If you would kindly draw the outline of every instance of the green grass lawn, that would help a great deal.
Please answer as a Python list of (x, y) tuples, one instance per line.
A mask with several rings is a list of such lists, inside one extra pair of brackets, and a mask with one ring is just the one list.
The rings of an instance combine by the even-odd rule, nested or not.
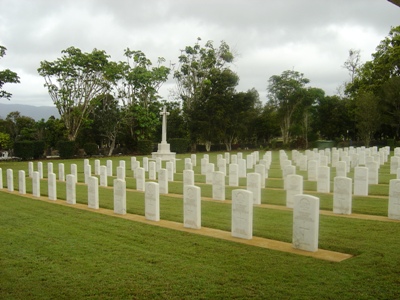
[[(352, 254), (353, 258), (337, 263), (186, 233), (135, 222), (4, 193), (0, 191), (0, 299), (245, 299), (400, 299), (400, 262), (399, 249), (400, 223), (363, 220), (320, 215), (319, 248)], [(253, 235), (291, 243), (292, 212), (255, 207)], [(370, 197), (353, 197), (353, 213), (387, 216), (388, 182), (396, 176), (389, 174), (389, 165), (381, 166), (379, 185), (370, 186)], [(230, 231), (231, 204), (202, 201), (202, 226)], [(267, 188), (263, 190), (262, 203), (285, 206), (285, 195), (276, 152), (267, 181)], [(161, 219), (183, 222), (182, 198), (161, 196)], [(128, 213), (144, 215), (144, 194), (134, 191), (136, 181), (127, 177), (127, 207)], [(304, 190), (321, 199), (321, 210), (332, 210), (332, 194), (315, 193), (316, 183), (304, 181)], [(28, 171), (28, 162), (2, 162), (3, 183), (6, 188), (6, 168), (14, 169), (14, 186), (18, 188), (18, 169)], [(170, 193), (182, 194), (181, 174), (183, 167), (183, 155), (177, 165), (176, 181), (169, 184)], [(113, 189), (100, 188), (100, 207), (113, 209)], [(202, 189), (202, 196), (211, 197), (211, 186), (204, 184), (204, 176), (196, 175), (196, 181)], [(64, 160), (67, 175), (71, 163), (78, 163), (79, 181), (83, 182), (83, 160)], [(87, 203), (87, 188), (83, 185), (77, 185), (77, 203)], [(65, 185), (59, 182), (57, 188), (58, 199), (65, 199)], [(113, 158), (115, 168), (121, 158), (126, 160), (127, 170), (131, 168), (128, 157)], [(47, 183), (44, 179), (41, 183), (41, 195), (47, 195)], [(31, 194), (31, 182), (27, 178), (27, 191)], [(210, 161), (216, 160), (216, 153), (210, 155)], [(231, 188), (227, 188), (226, 196), (229, 200)], [(56, 159), (53, 167), (56, 174), (58, 168)], [(195, 173), (200, 174), (200, 167), (196, 166)], [(44, 175), (48, 164), (44, 160)], [(244, 187), (245, 181), (239, 182)]]

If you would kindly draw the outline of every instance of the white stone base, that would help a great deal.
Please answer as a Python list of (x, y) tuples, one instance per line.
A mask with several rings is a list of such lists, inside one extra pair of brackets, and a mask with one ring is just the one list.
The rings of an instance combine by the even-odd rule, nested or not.
[(170, 160), (175, 158), (176, 157), (176, 153), (174, 152), (170, 152), (170, 144), (166, 143), (159, 143), (158, 146), (158, 151), (156, 152), (152, 152), (152, 158), (154, 159), (161, 158), (161, 160)]

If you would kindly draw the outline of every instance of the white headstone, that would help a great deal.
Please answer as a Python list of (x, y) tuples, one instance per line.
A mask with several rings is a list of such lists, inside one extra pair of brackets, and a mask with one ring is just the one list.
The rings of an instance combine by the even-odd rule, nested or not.
[(47, 174), (53, 173), (53, 163), (52, 162), (48, 162), (47, 164), (47, 168), (48, 172)]
[(239, 186), (238, 166), (238, 164), (232, 163), (231, 163), (229, 166), (229, 186)]
[(225, 175), (224, 173), (219, 171), (215, 171), (212, 175), (212, 198), (215, 200), (225, 200)]
[(192, 170), (184, 170), (183, 173), (183, 184), (184, 186), (189, 185), (194, 185), (194, 171)]
[(61, 181), (65, 181), (65, 170), (64, 163), (60, 163), (58, 164), (58, 168), (59, 180)]
[(131, 170), (133, 171), (136, 167), (136, 159), (137, 161), (136, 157), (131, 157), (130, 163), (131, 165)]
[(32, 180), (32, 193), (34, 197), (40, 197), (41, 192), (40, 189), (40, 173), (38, 171), (34, 171), (33, 173)]
[(40, 178), (41, 179), (43, 179), (43, 164), (42, 162), (38, 162), (38, 170)]
[(249, 154), (251, 155), (247, 155), (246, 158), (246, 165), (247, 169), (253, 169), (254, 162), (254, 158), (253, 155)]
[(208, 184), (212, 184), (213, 178), (214, 168), (214, 164), (212, 163), (208, 163), (206, 169), (206, 183)]
[(154, 161), (150, 161), (149, 164), (149, 180), (156, 180), (156, 163)]
[[(159, 188), (159, 184), (155, 182), (148, 182), (146, 183), (145, 192), (145, 218), (148, 220), (155, 221), (159, 221), (160, 219), (160, 199), (159, 195), (160, 193)], [(167, 170), (161, 168), (160, 173), (162, 169), (166, 171)]]
[(368, 194), (368, 168), (364, 167), (355, 167), (354, 170), (354, 195), (363, 196), (367, 196)]
[(191, 154), (191, 162), (194, 167), (197, 166), (197, 158), (196, 154)]
[(143, 168), (144, 168), (147, 173), (149, 169), (149, 158), (147, 157), (143, 157)]
[(222, 158), (220, 159), (219, 159), (217, 163), (218, 169), (218, 171), (223, 172), (225, 176), (227, 174), (226, 165), (226, 159)]
[(118, 166), (117, 169), (117, 179), (119, 179), (125, 181), (126, 176), (125, 172), (126, 174), (126, 168), (123, 166)]
[(108, 180), (107, 171), (107, 167), (105, 166), (100, 166), (100, 186), (106, 187), (107, 185), (108, 187)]
[(84, 164), (84, 176), (85, 184), (89, 183), (88, 182), (88, 178), (92, 176), (91, 171), (91, 165), (89, 164)]
[(158, 175), (159, 193), (162, 194), (168, 194), (168, 177), (167, 170), (162, 168), (161, 170), (160, 168)]
[(94, 166), (94, 174), (96, 175), (100, 175), (100, 161), (101, 160), (97, 159), (93, 162), (95, 163)]
[(78, 177), (77, 166), (76, 164), (72, 164), (70, 165), (71, 173), (73, 176), (74, 174), (75, 183), (79, 182), (78, 181)]
[(184, 228), (201, 229), (201, 188), (193, 185), (185, 185), (184, 188)]
[(318, 250), (319, 217), (319, 198), (313, 196), (307, 195), (297, 195), (294, 197), (293, 220), (293, 240), (292, 238), (293, 247), (297, 249), (314, 252)]
[(336, 165), (336, 176), (339, 177), (347, 177), (347, 163), (344, 161), (338, 161)]
[(247, 176), (246, 160), (242, 159), (243, 158), (238, 158), (238, 165), (239, 173), (238, 171), (239, 178), (246, 178)]
[(370, 162), (366, 163), (366, 167), (368, 168), (368, 184), (378, 184), (379, 182), (379, 168), (378, 163), (374, 161), (375, 162)]
[(352, 208), (352, 179), (345, 177), (334, 177), (334, 183), (333, 206), (333, 213), (340, 214), (351, 214)]
[(400, 220), (400, 179), (391, 179), (389, 183), (389, 192), (388, 213), (388, 218), (391, 219)]
[(397, 170), (400, 166), (400, 156), (392, 156), (390, 159), (390, 174), (396, 174)]
[(88, 207), (94, 209), (99, 209), (99, 195), (98, 182), (98, 178), (93, 176), (92, 176), (88, 178)]
[(113, 176), (113, 164), (112, 160), (107, 160), (106, 162), (107, 172), (107, 176)]
[(168, 175), (168, 181), (174, 181), (174, 173), (173, 162), (169, 161), (167, 162), (166, 163), (166, 167)]
[(318, 162), (315, 160), (312, 160), (308, 161), (308, 180), (311, 181), (317, 181), (318, 175)]
[(34, 169), (33, 166), (33, 162), (29, 162), (28, 165), (28, 174), (29, 178), (32, 178)]
[(136, 171), (136, 190), (141, 191), (145, 191), (145, 172), (144, 168), (137, 168)]
[(303, 176), (294, 174), (292, 174), (287, 176), (286, 202), (286, 206), (290, 208), (294, 208), (294, 197), (299, 194), (303, 194)]
[(120, 179), (115, 179), (113, 184), (113, 188), (114, 192), (113, 191), (114, 201), (114, 213), (119, 214), (125, 215), (126, 213), (126, 183), (124, 180)]
[(201, 174), (204, 175), (207, 173), (207, 168), (208, 162), (209, 164), (208, 158), (204, 157), (202, 158), (201, 159)]
[(7, 169), (7, 187), (8, 191), (14, 192), (12, 191), (14, 191), (13, 174), (13, 169)]
[(76, 204), (76, 179), (74, 178), (75, 176), (71, 174), (68, 174), (66, 177), (66, 203), (71, 204)]
[(317, 192), (324, 193), (330, 193), (330, 168), (326, 166), (321, 166), (318, 168), (317, 187)]
[[(19, 170), (19, 178), (18, 176), (19, 180), (19, 193), (22, 194), (26, 194), (26, 182), (25, 171), (21, 170)], [(0, 171), (1, 173), (1, 169)]]
[(48, 196), (49, 200), (57, 200), (57, 192), (56, 177), (55, 173), (52, 173), (48, 174)]
[(265, 174), (266, 176), (266, 171), (265, 166), (260, 164), (256, 164), (255, 167), (255, 173), (256, 173), (260, 174), (261, 186), (261, 188), (265, 188), (265, 178), (266, 180)]
[(231, 232), (232, 236), (245, 239), (252, 239), (253, 225), (253, 199), (252, 192), (242, 189), (232, 190), (232, 217)]
[(252, 192), (252, 196), (253, 202), (254, 205), (258, 205), (261, 204), (261, 178), (260, 174), (256, 173), (248, 173), (247, 176), (247, 190)]

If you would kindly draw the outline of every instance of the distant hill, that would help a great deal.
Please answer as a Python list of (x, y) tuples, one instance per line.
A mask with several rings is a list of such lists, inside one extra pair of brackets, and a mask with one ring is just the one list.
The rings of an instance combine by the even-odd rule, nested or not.
[(56, 118), (60, 118), (57, 108), (52, 106), (36, 106), (16, 104), (8, 104), (0, 103), (0, 118), (5, 119), (10, 112), (18, 111), (23, 116), (27, 116), (32, 118), (38, 121), (43, 118), (46, 122), (52, 115)]

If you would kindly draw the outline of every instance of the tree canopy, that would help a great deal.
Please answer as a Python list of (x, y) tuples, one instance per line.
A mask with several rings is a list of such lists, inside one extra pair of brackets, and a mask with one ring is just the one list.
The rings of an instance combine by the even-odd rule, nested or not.
[[(6, 69), (0, 71), (0, 99), (3, 98), (10, 100), (12, 96), (12, 94), (4, 90), (3, 89), (4, 84), (9, 83), (20, 83), (20, 79), (18, 75), (14, 72), (8, 69)], [(0, 58), (4, 57), (6, 53), (7, 48), (4, 48), (6, 47), (0, 45)]]

